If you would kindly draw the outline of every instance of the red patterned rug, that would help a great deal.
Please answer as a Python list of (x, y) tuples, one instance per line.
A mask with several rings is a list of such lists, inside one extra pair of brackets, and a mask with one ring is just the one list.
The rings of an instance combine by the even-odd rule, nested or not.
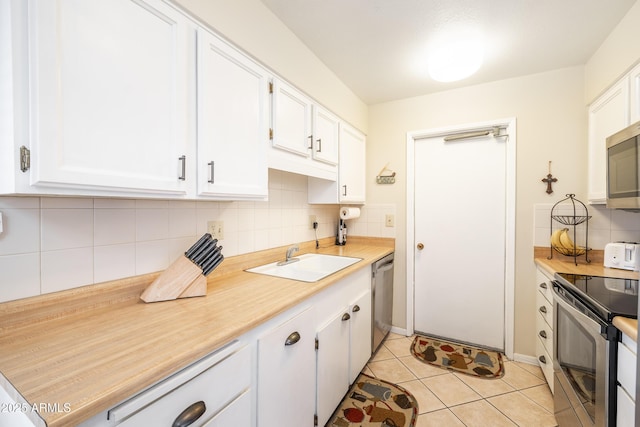
[(470, 375), (486, 378), (501, 378), (504, 374), (504, 365), (501, 353), (491, 350), (483, 349), (463, 344), (451, 342), (440, 339), (424, 336), (416, 336), (411, 346), (411, 353), (418, 359), (426, 363), (436, 366)]
[(418, 404), (413, 395), (400, 386), (364, 374), (360, 374), (336, 411), (326, 425), (328, 427), (415, 427), (418, 411)]

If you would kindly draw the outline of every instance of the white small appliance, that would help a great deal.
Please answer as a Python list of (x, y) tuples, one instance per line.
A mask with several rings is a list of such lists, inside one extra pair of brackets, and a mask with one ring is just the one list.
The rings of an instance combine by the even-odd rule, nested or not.
[(615, 242), (613, 243), (609, 243), (605, 246), (604, 255), (604, 267), (636, 271), (640, 271), (640, 243), (630, 242)]

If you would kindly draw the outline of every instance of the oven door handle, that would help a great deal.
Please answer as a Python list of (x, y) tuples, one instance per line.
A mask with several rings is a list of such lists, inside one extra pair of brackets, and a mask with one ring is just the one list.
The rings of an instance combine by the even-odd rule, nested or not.
[(575, 319), (578, 322), (586, 329), (592, 332), (596, 335), (602, 335), (602, 328), (606, 325), (588, 316), (575, 307), (571, 302), (568, 302), (564, 296), (556, 291), (556, 285), (554, 285), (554, 292), (553, 297), (554, 301), (571, 314)]

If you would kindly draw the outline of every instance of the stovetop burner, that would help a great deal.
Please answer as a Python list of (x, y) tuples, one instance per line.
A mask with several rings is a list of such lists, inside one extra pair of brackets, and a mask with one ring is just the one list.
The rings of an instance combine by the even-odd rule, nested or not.
[(566, 288), (579, 299), (588, 304), (596, 307), (598, 312), (605, 316), (605, 320), (609, 322), (617, 315), (632, 318), (637, 318), (638, 302), (638, 280), (595, 276), (578, 275), (565, 273), (557, 273), (556, 276), (564, 286)]

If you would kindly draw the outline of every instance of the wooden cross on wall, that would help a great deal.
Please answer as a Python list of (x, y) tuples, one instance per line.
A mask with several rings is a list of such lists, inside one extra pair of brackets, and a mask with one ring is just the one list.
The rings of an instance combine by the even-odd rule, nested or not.
[(547, 186), (546, 193), (549, 194), (553, 193), (552, 184), (558, 181), (558, 179), (553, 177), (551, 173), (551, 161), (549, 161), (549, 172), (546, 177), (541, 180), (543, 182), (547, 184)]

